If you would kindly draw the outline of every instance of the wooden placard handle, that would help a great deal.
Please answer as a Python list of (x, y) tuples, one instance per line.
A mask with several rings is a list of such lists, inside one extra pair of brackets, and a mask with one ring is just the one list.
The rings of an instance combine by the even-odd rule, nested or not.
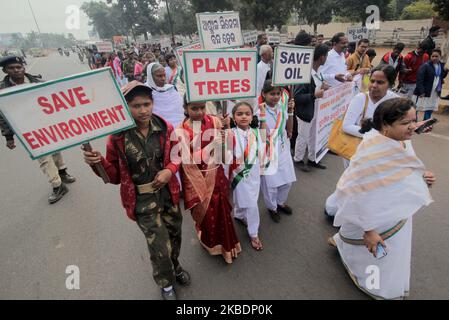
[[(100, 163), (98, 163), (94, 165), (95, 168), (100, 175), (105, 184), (109, 183), (110, 181), (108, 176), (102, 164)], [(92, 152), (92, 147), (90, 143), (88, 142), (83, 144), (83, 147), (85, 151)]]

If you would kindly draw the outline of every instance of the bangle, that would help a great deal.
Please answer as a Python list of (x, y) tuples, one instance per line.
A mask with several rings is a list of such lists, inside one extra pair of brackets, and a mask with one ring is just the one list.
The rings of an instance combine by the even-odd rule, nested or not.
[(266, 119), (259, 119), (259, 122), (266, 122)]

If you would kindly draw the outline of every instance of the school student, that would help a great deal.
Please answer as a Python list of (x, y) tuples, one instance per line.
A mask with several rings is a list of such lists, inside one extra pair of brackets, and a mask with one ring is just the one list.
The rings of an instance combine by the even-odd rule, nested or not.
[[(294, 212), (286, 203), (292, 183), (296, 181), (296, 177), (292, 158), (290, 152), (290, 138), (292, 134), (293, 120), (294, 100), (289, 100), (289, 96), (288, 92), (280, 87), (274, 87), (271, 80), (267, 80), (263, 86), (262, 95), (266, 110), (266, 124), (269, 135), (269, 146), (268, 151), (269, 160), (262, 176), (261, 181), (261, 188), (265, 204), (273, 221), (279, 223), (281, 218), (279, 212), (280, 211), (290, 216)], [(260, 110), (257, 115), (260, 117)]]
[[(260, 220), (258, 205), (259, 192), (260, 188), (261, 161), (259, 159), (264, 153), (261, 134), (257, 128), (250, 128), (253, 117), (253, 109), (251, 105), (245, 102), (238, 102), (232, 110), (232, 114), (236, 127), (232, 129), (232, 149), (234, 161), (230, 168), (231, 186), (233, 190), (234, 212), (234, 218), (240, 221), (246, 225), (248, 233), (251, 239), (251, 246), (256, 250), (262, 250), (263, 247), (258, 235)], [(265, 129), (265, 105), (262, 103), (260, 113), (261, 128)]]

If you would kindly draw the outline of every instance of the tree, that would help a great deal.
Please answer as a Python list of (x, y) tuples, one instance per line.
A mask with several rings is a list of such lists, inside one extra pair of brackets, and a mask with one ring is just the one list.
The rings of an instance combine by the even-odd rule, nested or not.
[(231, 0), (190, 0), (192, 7), (194, 13), (209, 12), (225, 11), (229, 11), (233, 9), (232, 2)]
[(240, 18), (244, 27), (252, 26), (259, 30), (264, 30), (269, 26), (275, 26), (279, 29), (281, 29), (282, 25), (287, 21), (291, 14), (294, 2), (293, 0), (277, 0), (274, 2), (271, 0), (240, 0), (240, 4), (238, 8), (240, 13)]
[[(346, 17), (353, 21), (362, 22), (362, 25), (365, 25), (367, 17), (370, 15), (366, 13), (366, 8), (370, 5), (374, 5), (379, 8), (380, 18), (384, 19), (387, 11), (383, 9), (387, 7), (391, 0), (370, 0), (369, 2), (365, 1), (355, 0), (336, 0), (335, 3), (337, 4), (334, 8), (334, 14), (339, 16)], [(314, 3), (315, 6), (318, 3)]]
[(390, 0), (392, 1), (388, 4), (385, 16), (386, 21), (387, 20), (397, 20), (399, 17), (398, 4), (398, 0)]
[[(171, 18), (173, 26), (173, 30), (174, 34), (187, 35), (193, 34), (197, 31), (197, 27), (195, 13), (192, 5), (189, 1), (183, 0), (171, 0), (167, 3), (169, 3)], [(168, 35), (170, 33), (169, 22), (167, 10), (164, 6), (163, 12), (163, 16), (159, 21), (159, 29)]]
[(315, 35), (317, 32), (317, 28), (318, 24), (326, 24), (332, 21), (332, 9), (335, 4), (335, 0), (324, 0), (318, 1), (314, 3), (310, 3), (310, 1), (304, 0), (300, 1), (296, 1), (294, 5), (299, 18), (307, 22), (308, 25), (312, 25)]
[(447, 0), (431, 0), (431, 1), (434, 5), (434, 10), (436, 10), (438, 12), (439, 16), (442, 20), (449, 20), (449, 6), (447, 2)]
[(425, 19), (430, 18), (437, 15), (438, 14), (434, 11), (433, 6), (429, 1), (424, 0), (420, 0), (411, 4), (404, 8), (403, 12), (401, 16), (401, 19), (407, 20), (418, 19)]
[(118, 25), (120, 25), (121, 17), (116, 14), (120, 13), (112, 7), (108, 6), (103, 2), (96, 2), (92, 1), (90, 2), (86, 2), (80, 7), (86, 14), (89, 18), (89, 25), (93, 25), (95, 29), (98, 33), (101, 38), (106, 39), (111, 38), (115, 35), (120, 34)]

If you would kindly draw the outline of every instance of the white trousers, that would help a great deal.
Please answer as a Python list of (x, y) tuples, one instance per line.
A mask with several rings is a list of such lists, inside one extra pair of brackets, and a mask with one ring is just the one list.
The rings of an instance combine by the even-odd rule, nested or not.
[(246, 221), (248, 233), (250, 237), (258, 237), (258, 231), (260, 223), (260, 218), (258, 206), (254, 206), (256, 207), (246, 208), (241, 208), (235, 207), (234, 210), (234, 217), (241, 220)]
[(297, 162), (303, 160), (307, 148), (308, 152), (308, 157), (309, 161), (313, 161), (314, 157), (314, 150), (311, 130), (312, 126), (312, 122), (309, 123), (304, 121), (297, 117), (298, 127), (298, 133), (295, 145), (294, 161)]
[(262, 176), (261, 183), (261, 188), (266, 208), (270, 210), (276, 211), (278, 205), (284, 205), (287, 200), (290, 189), (291, 189), (292, 183), (285, 184), (275, 188), (269, 188), (266, 183), (265, 178), (264, 180)]

